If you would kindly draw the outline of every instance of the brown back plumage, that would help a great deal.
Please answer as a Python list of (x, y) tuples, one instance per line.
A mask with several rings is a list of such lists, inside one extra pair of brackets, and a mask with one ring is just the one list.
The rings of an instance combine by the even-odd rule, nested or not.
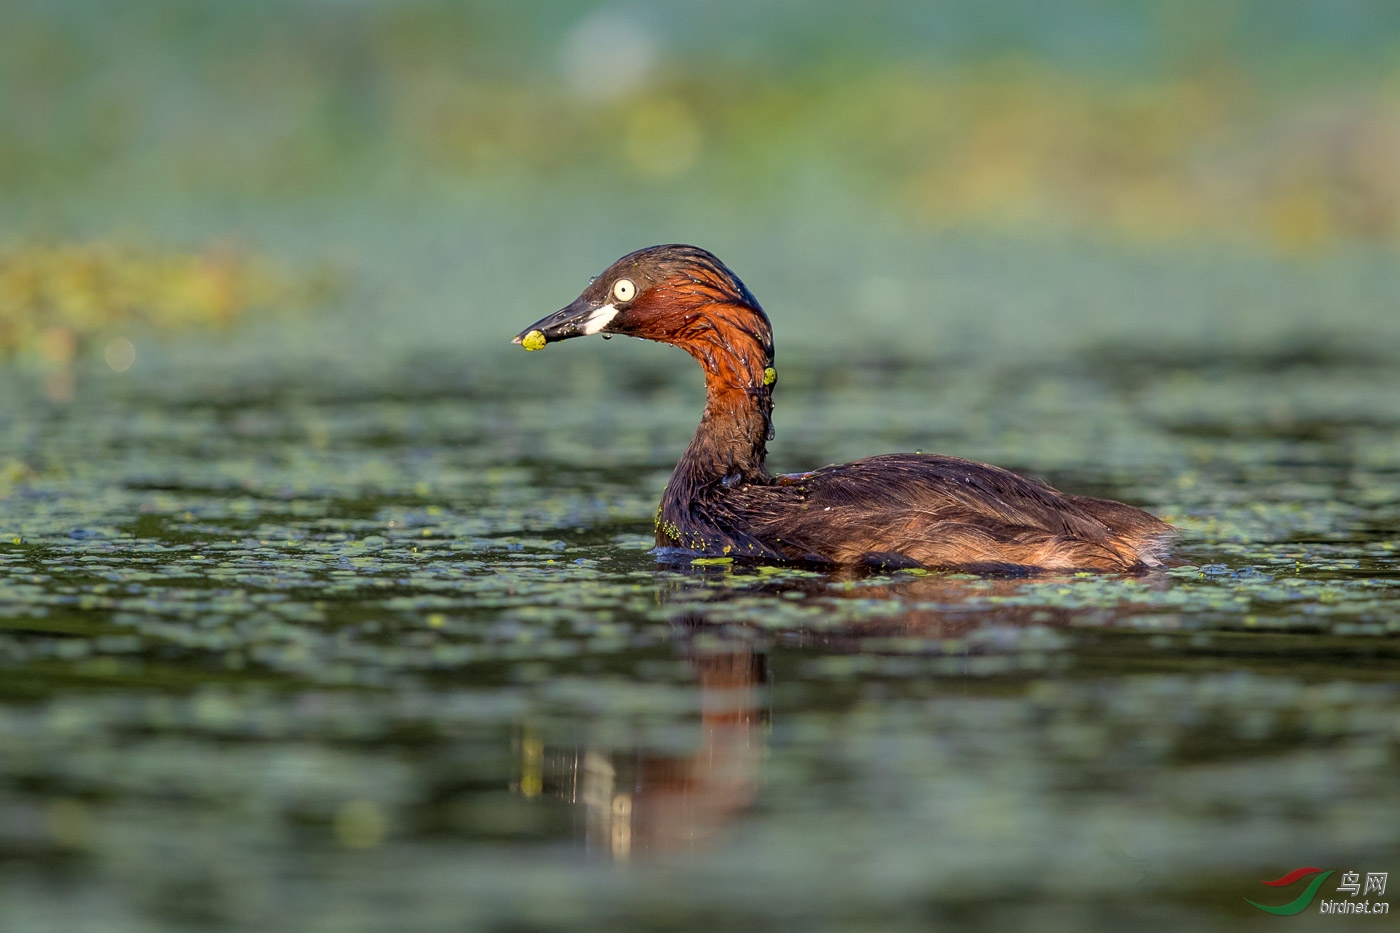
[(914, 454), (898, 454), (874, 457), (813, 472), (790, 484), (751, 488), (734, 497), (736, 518), (793, 559), (813, 555), (840, 564), (864, 563), (892, 567), (911, 561), (925, 567), (993, 569), (1076, 569), (1117, 570), (1161, 565), (1171, 527), (1145, 512), (1112, 501), (1064, 495), (1053, 488), (1002, 469), (957, 458)]

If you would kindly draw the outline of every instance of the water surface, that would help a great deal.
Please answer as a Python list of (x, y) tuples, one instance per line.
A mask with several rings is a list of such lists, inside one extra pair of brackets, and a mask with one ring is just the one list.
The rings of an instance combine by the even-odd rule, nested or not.
[[(1273, 920), (1242, 902), (1273, 893), (1257, 883), (1303, 864), (1378, 872), (1397, 864), (1400, 616), (1400, 369), (1384, 333), (1384, 265), (1362, 254), (1306, 263), (1244, 255), (1148, 257), (1099, 249), (909, 236), (874, 227), (824, 247), (794, 232), (733, 261), (771, 311), (779, 337), (775, 469), (796, 470), (882, 451), (924, 449), (988, 460), (1152, 509), (1182, 528), (1179, 569), (1137, 576), (828, 575), (773, 567), (659, 565), (649, 550), (654, 504), (700, 412), (699, 373), (677, 352), (626, 341), (575, 341), (526, 357), (504, 344), (517, 327), (562, 304), (613, 255), (577, 242), (539, 270), (537, 256), (443, 268), (408, 243), (360, 267), (361, 285), (337, 309), (206, 338), (137, 342), (143, 356), (126, 376), (84, 367), (72, 403), (52, 403), (24, 369), (6, 375), (0, 426), (0, 927), (19, 930), (646, 928), (858, 925), (1221, 928)], [(1322, 335), (1315, 316), (1332, 295), (1339, 323)], [(1132, 329), (1114, 311), (1138, 303)]]

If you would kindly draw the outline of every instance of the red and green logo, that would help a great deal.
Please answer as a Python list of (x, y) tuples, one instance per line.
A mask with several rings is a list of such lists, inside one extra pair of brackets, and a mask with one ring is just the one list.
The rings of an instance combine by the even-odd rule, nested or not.
[(1314, 876), (1303, 891), (1294, 899), (1288, 903), (1276, 906), (1261, 904), (1245, 898), (1246, 902), (1262, 911), (1279, 916), (1289, 916), (1299, 914), (1310, 905), (1322, 885), (1333, 872), (1313, 867), (1300, 867), (1275, 880), (1264, 880), (1263, 884), (1272, 887), (1283, 887), (1291, 885), (1305, 877)]

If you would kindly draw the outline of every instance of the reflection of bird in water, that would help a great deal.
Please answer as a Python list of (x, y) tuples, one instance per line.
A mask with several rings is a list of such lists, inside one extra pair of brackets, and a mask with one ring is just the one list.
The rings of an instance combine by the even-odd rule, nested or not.
[[(1010, 647), (1015, 650), (1015, 631), (1033, 627), (1066, 628), (1091, 610), (1000, 604), (998, 600), (1017, 595), (1027, 579), (930, 575), (912, 578), (878, 578), (855, 574), (773, 578), (754, 574), (752, 585), (718, 589), (705, 582), (711, 570), (672, 575), (661, 599), (685, 605), (672, 621), (679, 653), (688, 659), (700, 690), (698, 743), (691, 754), (664, 754), (640, 748), (631, 752), (584, 747), (546, 747), (537, 736), (525, 731), (520, 744), (521, 774), (515, 788), (527, 796), (550, 796), (570, 801), (580, 809), (583, 834), (590, 848), (619, 858), (713, 846), (743, 817), (757, 798), (767, 746), (770, 667), (765, 646), (778, 639), (783, 647), (822, 653), (876, 653), (884, 655), (926, 650), (941, 641), (959, 641), (959, 653), (997, 650), (1000, 639), (969, 640), (979, 630), (1011, 632)], [(775, 627), (760, 619), (713, 622), (702, 601), (709, 600), (722, 608), (725, 597), (763, 595), (779, 597), (786, 593), (817, 600), (876, 600), (901, 606), (901, 610), (831, 628)]]
[(631, 753), (587, 748), (549, 749), (527, 731), (520, 742), (521, 773), (515, 789), (528, 796), (544, 795), (563, 798), (582, 809), (584, 835), (589, 848), (621, 859), (643, 854), (708, 847), (754, 803), (766, 744), (767, 715), (765, 708), (767, 668), (765, 654), (751, 650), (731, 650), (712, 653), (692, 652), (690, 660), (700, 688), (700, 746), (690, 755), (667, 755), (641, 750)]
[(691, 354), (704, 369), (707, 398), (701, 422), (664, 492), (656, 517), (656, 545), (696, 555), (841, 566), (958, 568), (979, 570), (1140, 570), (1164, 565), (1173, 528), (1145, 511), (1115, 501), (1068, 494), (998, 467), (947, 456), (906, 453), (878, 456), (798, 474), (773, 475), (766, 466), (766, 445), (772, 436), (772, 394), (777, 378), (771, 324), (751, 292), (714, 255), (692, 246), (667, 245), (638, 250), (616, 261), (569, 306), (533, 324), (514, 339), (530, 351), (552, 342), (590, 334), (629, 335), (677, 346)]

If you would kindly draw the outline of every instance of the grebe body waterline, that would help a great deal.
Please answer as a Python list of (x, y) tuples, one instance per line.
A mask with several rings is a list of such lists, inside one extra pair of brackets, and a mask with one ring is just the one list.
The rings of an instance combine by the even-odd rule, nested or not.
[(563, 339), (600, 333), (628, 335), (679, 346), (699, 362), (705, 374), (706, 402), (701, 421), (664, 491), (656, 519), (656, 544), (702, 556), (839, 565), (1002, 571), (1069, 570), (1130, 571), (1163, 566), (1174, 529), (1151, 514), (1116, 501), (1072, 495), (1001, 468), (949, 456), (909, 453), (882, 455), (799, 474), (773, 475), (765, 468), (776, 378), (771, 323), (753, 295), (715, 255), (690, 245), (662, 245), (639, 250), (617, 260), (566, 307), (528, 327), (513, 339), (530, 351)]

